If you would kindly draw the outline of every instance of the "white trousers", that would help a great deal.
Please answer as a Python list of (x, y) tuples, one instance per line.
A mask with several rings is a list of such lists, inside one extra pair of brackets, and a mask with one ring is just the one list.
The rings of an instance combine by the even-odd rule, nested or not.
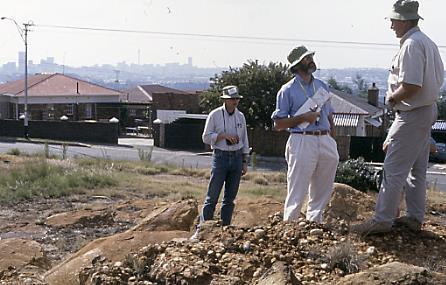
[(332, 194), (334, 180), (339, 159), (336, 142), (330, 135), (315, 136), (292, 133), (287, 142), (285, 153), (288, 166), (287, 179), (287, 195), (284, 207), (284, 221), (288, 221), (297, 220), (300, 215), (301, 208), (308, 194), (309, 195), (306, 216), (306, 220), (322, 223), (323, 219), (323, 212)]

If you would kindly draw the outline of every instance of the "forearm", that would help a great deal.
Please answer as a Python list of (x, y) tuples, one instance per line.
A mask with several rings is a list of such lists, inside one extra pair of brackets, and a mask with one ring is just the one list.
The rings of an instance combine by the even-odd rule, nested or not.
[(402, 83), (394, 92), (390, 92), (388, 95), (389, 97), (388, 101), (395, 104), (405, 100), (408, 99), (416, 94), (421, 88), (421, 87), (416, 85), (404, 83)]
[(279, 119), (275, 119), (274, 121), (274, 125), (277, 130), (284, 130), (290, 128), (292, 128), (304, 122), (306, 122), (308, 121), (305, 115), (306, 114), (304, 114), (294, 117), (285, 118)]

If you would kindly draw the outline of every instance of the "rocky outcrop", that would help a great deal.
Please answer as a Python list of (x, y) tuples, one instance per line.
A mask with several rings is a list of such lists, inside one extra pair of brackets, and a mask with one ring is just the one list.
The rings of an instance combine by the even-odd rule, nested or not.
[(389, 284), (408, 285), (431, 284), (446, 284), (446, 275), (430, 271), (425, 268), (398, 262), (393, 262), (386, 264), (371, 268), (362, 272), (346, 276), (337, 283), (339, 285), (382, 285)]
[(302, 284), (295, 276), (291, 269), (285, 263), (281, 262), (275, 262), (269, 270), (265, 272), (265, 273), (259, 280), (256, 285), (300, 285)]
[(30, 240), (13, 238), (5, 239), (4, 240), (0, 239), (0, 280), (5, 276), (29, 265), (43, 269), (47, 269), (50, 267), (50, 263), (46, 256), (42, 247), (40, 244), (34, 241)]
[(79, 274), (82, 268), (91, 266), (99, 261), (117, 262), (125, 259), (130, 252), (139, 250), (145, 246), (171, 240), (175, 238), (185, 238), (191, 236), (189, 231), (197, 214), (197, 205), (195, 201), (191, 200), (184, 200), (162, 208), (155, 211), (134, 228), (122, 233), (92, 241), (66, 260), (50, 270), (45, 275), (45, 281), (52, 285), (75, 285), (79, 284)]

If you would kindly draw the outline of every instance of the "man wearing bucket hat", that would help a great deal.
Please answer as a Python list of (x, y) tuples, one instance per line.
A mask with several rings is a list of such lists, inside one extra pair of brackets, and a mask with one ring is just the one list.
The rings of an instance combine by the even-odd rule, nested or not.
[(306, 216), (306, 220), (322, 223), (323, 219), (323, 212), (331, 196), (335, 174), (339, 158), (336, 142), (329, 133), (333, 128), (332, 109), (329, 101), (311, 111), (296, 116), (296, 113), (305, 102), (313, 97), (319, 88), (328, 89), (322, 81), (315, 78), (312, 74), (316, 69), (313, 57), (315, 53), (303, 46), (299, 46), (291, 51), (288, 57), (290, 64), (289, 71), (296, 76), (282, 87), (277, 93), (276, 108), (271, 117), (274, 121), (275, 128), (279, 130), (288, 130), (290, 134), (286, 147), (285, 154), (288, 166), (287, 179), (287, 195), (284, 207), (284, 221), (296, 221), (300, 216), (300, 212), (307, 194), (309, 195)]
[[(426, 192), (426, 173), (428, 162), (431, 125), (435, 122), (437, 115), (436, 100), (443, 82), (444, 68), (437, 45), (422, 32), (418, 26), (419, 19), (423, 19), (418, 13), (418, 1), (398, 0), (394, 5), (390, 15), (391, 27), (395, 32), (397, 38), (400, 38), (400, 48), (393, 60), (388, 80), (388, 89), (385, 102), (395, 110), (395, 119), (390, 128), (386, 140), (387, 151), (383, 167), (383, 179), (380, 189), (375, 210), (375, 215), (369, 220), (352, 226), (351, 231), (364, 235), (387, 232), (391, 230), (393, 225), (398, 226), (403, 226), (413, 231), (420, 231), (424, 219)], [(396, 219), (401, 196), (405, 192), (406, 214)]]
[(237, 194), (241, 177), (247, 172), (247, 161), (249, 153), (249, 147), (245, 117), (237, 108), (240, 99), (244, 98), (239, 94), (237, 86), (231, 86), (223, 87), (222, 96), (220, 96), (224, 101), (223, 105), (211, 111), (207, 118), (202, 136), (203, 142), (210, 145), (213, 151), (211, 175), (209, 183), (206, 197), (200, 218), (200, 222), (213, 219), (215, 209), (221, 190), (224, 184), (224, 192), (221, 209), (221, 215), (222, 225), (230, 225), (234, 206), (234, 200)]

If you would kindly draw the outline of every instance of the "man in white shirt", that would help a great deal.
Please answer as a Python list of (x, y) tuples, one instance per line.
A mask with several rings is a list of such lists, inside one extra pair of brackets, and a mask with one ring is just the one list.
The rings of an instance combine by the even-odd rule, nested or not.
[[(418, 26), (419, 19), (423, 19), (418, 13), (418, 1), (398, 0), (394, 5), (390, 16), (391, 26), (400, 40), (400, 49), (393, 60), (388, 80), (389, 87), (386, 98), (386, 104), (391, 106), (396, 111), (395, 119), (389, 130), (386, 140), (387, 151), (383, 167), (383, 179), (377, 201), (374, 217), (363, 223), (352, 225), (351, 231), (364, 235), (386, 232), (390, 231), (393, 225), (404, 226), (414, 231), (419, 231), (424, 220), (426, 193), (426, 172), (428, 164), (431, 125), (435, 122), (437, 115), (437, 108), (436, 101), (443, 82), (444, 68), (437, 45), (421, 31)], [(406, 205), (406, 215), (396, 218), (400, 201), (400, 197), (404, 190)]]
[(224, 193), (221, 208), (221, 215), (222, 225), (230, 225), (234, 208), (234, 200), (237, 194), (241, 177), (247, 172), (249, 149), (245, 115), (237, 109), (240, 99), (244, 98), (239, 94), (237, 86), (227, 86), (223, 88), (223, 95), (219, 97), (225, 101), (222, 106), (212, 110), (207, 118), (204, 130), (202, 136), (203, 142), (210, 145), (213, 151), (211, 175), (206, 198), (200, 218), (200, 222), (213, 219), (215, 209), (221, 190), (224, 184)]

